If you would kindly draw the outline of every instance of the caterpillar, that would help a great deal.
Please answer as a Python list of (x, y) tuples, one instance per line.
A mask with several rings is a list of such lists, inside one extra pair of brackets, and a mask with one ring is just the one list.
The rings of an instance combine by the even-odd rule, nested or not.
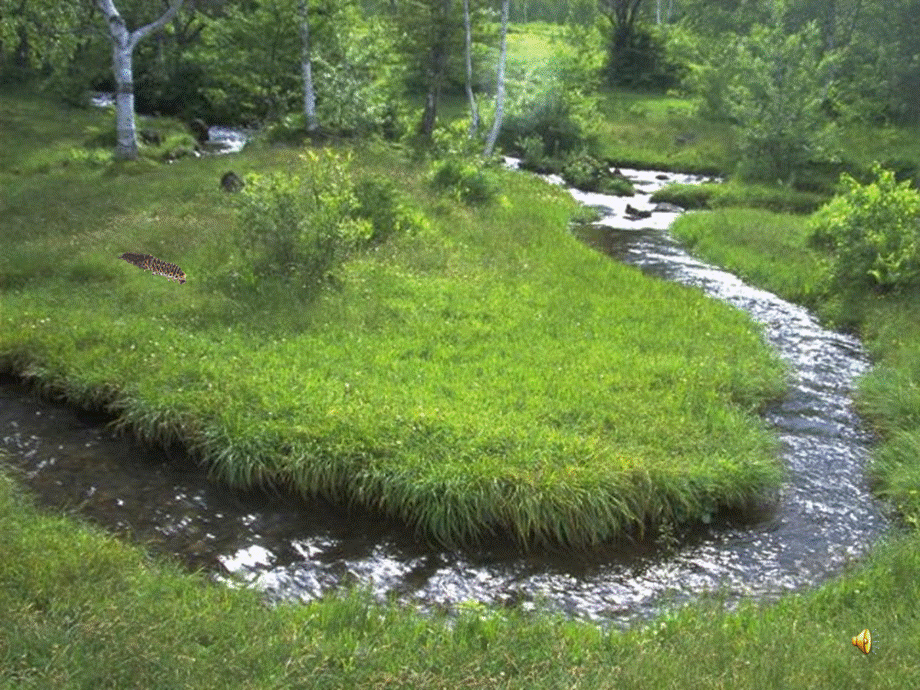
[(148, 254), (130, 253), (123, 253), (120, 258), (144, 270), (149, 270), (155, 275), (159, 275), (164, 276), (171, 280), (177, 280), (180, 284), (186, 282), (186, 275), (177, 265), (160, 260)]

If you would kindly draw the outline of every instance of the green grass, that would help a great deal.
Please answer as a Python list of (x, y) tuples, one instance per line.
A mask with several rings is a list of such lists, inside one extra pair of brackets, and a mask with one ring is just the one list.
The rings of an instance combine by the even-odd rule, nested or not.
[(803, 214), (813, 212), (827, 200), (827, 196), (811, 192), (800, 191), (783, 186), (774, 186), (733, 181), (696, 184), (671, 184), (652, 195), (652, 201), (673, 203), (688, 209), (711, 209), (729, 207), (760, 208), (778, 212), (799, 213)]
[[(781, 368), (746, 316), (688, 289), (655, 281), (583, 247), (565, 228), (576, 207), (565, 192), (524, 175), (501, 171), (502, 201), (470, 209), (431, 191), (426, 170), (384, 147), (355, 148), (353, 173), (397, 176), (399, 185), (431, 219), (431, 229), (357, 254), (336, 272), (336, 286), (312, 298), (294, 286), (267, 283), (254, 292), (236, 280), (235, 217), (217, 182), (222, 171), (297, 170), (298, 150), (258, 148), (232, 159), (208, 158), (137, 170), (63, 166), (38, 174), (11, 176), (0, 197), (2, 316), (0, 359), (80, 405), (104, 405), (120, 414), (119, 425), (150, 441), (181, 441), (210, 465), (216, 477), (236, 485), (270, 483), (365, 506), (415, 525), (423, 535), (445, 543), (473, 541), (497, 530), (524, 542), (595, 543), (652, 522), (707, 519), (719, 506), (745, 503), (779, 478), (773, 441), (754, 412), (783, 389)], [(189, 277), (182, 287), (116, 260), (123, 251), (143, 251), (179, 265)]]
[(857, 395), (857, 406), (871, 421), (882, 440), (874, 456), (871, 471), (877, 493), (891, 501), (906, 524), (920, 528), (920, 386), (920, 294), (912, 292), (834, 294), (822, 279), (826, 257), (806, 244), (808, 218), (746, 209), (724, 209), (717, 211), (686, 214), (673, 225), (672, 232), (689, 246), (693, 252), (742, 276), (748, 281), (815, 309), (828, 322), (855, 330), (861, 335), (875, 363), (873, 369), (862, 378)]
[(602, 155), (624, 166), (725, 175), (734, 167), (734, 137), (730, 129), (723, 123), (710, 122), (696, 115), (693, 103), (689, 99), (661, 94), (620, 90), (605, 90), (601, 106), (605, 124), (597, 134)]
[(727, 208), (711, 212), (693, 212), (682, 215), (671, 227), (672, 234), (683, 242), (691, 251), (755, 284), (782, 295), (787, 299), (815, 307), (821, 294), (819, 288), (822, 272), (822, 257), (806, 245), (807, 217), (748, 208)]
[[(149, 561), (139, 550), (64, 517), (39, 514), (18, 495), (8, 477), (0, 475), (0, 678), (0, 688), (12, 690), (94, 690), (98, 688), (247, 689), (348, 688), (540, 688), (752, 690), (799, 688), (835, 690), (848, 687), (911, 688), (920, 683), (920, 615), (915, 605), (920, 595), (920, 544), (915, 536), (879, 548), (873, 557), (812, 593), (788, 596), (771, 605), (742, 604), (737, 612), (726, 612), (715, 597), (624, 632), (538, 613), (491, 611), (474, 604), (463, 606), (456, 616), (424, 615), (394, 604), (377, 604), (360, 592), (341, 593), (310, 604), (264, 605), (257, 592), (211, 584), (202, 576), (185, 574), (169, 563)], [(849, 641), (866, 626), (875, 638), (872, 655), (864, 656)]]

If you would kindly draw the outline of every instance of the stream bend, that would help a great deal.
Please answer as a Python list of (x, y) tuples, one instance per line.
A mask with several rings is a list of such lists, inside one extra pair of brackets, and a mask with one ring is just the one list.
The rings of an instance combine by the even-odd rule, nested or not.
[(270, 598), (310, 600), (350, 582), (362, 584), (381, 596), (390, 595), (429, 609), (474, 600), (491, 605), (544, 605), (574, 616), (624, 624), (711, 590), (721, 590), (730, 602), (749, 597), (769, 598), (821, 582), (864, 553), (889, 526), (881, 504), (871, 496), (864, 473), (872, 438), (852, 409), (853, 380), (869, 367), (858, 340), (826, 330), (805, 310), (688, 255), (666, 232), (678, 210), (664, 208), (639, 221), (626, 216), (625, 205), (644, 211), (655, 209), (648, 196), (664, 183), (700, 181), (692, 176), (661, 172), (624, 170), (637, 186), (638, 195), (628, 199), (572, 191), (574, 197), (602, 212), (592, 243), (615, 258), (661, 278), (692, 286), (749, 313), (764, 329), (765, 338), (787, 364), (791, 380), (788, 396), (769, 410), (766, 418), (780, 433), (782, 459), (789, 471), (773, 511), (740, 523), (723, 514), (710, 525), (680, 533), (679, 545), (660, 550), (654, 543), (612, 545), (586, 554), (520, 553), (510, 545), (488, 547), (474, 554), (432, 550), (400, 526), (354, 511), (347, 513), (325, 503), (257, 492), (241, 493), (208, 482), (204, 472), (185, 458), (111, 435), (107, 418), (38, 399), (12, 377), (0, 380), (0, 445), (12, 453), (15, 471), (43, 504), (71, 509), (115, 532), (138, 539), (154, 552), (174, 554), (193, 567), (207, 569), (223, 580), (248, 582), (265, 590)]

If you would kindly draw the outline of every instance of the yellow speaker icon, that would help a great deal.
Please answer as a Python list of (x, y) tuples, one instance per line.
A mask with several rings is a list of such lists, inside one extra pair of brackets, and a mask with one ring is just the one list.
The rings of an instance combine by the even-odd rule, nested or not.
[(870, 654), (872, 643), (870, 631), (868, 629), (864, 629), (859, 635), (852, 637), (852, 644), (862, 651), (865, 654)]

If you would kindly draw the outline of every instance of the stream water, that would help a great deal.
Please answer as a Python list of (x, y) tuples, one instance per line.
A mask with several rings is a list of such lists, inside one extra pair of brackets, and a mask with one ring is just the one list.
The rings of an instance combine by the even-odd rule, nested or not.
[(669, 181), (694, 182), (696, 178), (668, 173), (625, 171), (641, 193), (629, 199), (572, 191), (579, 200), (600, 210), (604, 217), (584, 237), (597, 248), (658, 277), (690, 285), (748, 312), (764, 329), (765, 338), (788, 364), (792, 383), (788, 395), (766, 414), (781, 438), (783, 461), (790, 471), (775, 503), (758, 515), (719, 515), (711, 524), (680, 531), (670, 543), (617, 543), (586, 553), (520, 553), (510, 544), (492, 545), (472, 554), (438, 550), (417, 541), (411, 532), (373, 516), (282, 495), (236, 492), (208, 482), (205, 473), (177, 449), (157, 450), (111, 434), (106, 415), (83, 412), (38, 398), (10, 376), (0, 381), (0, 446), (11, 453), (14, 470), (42, 504), (67, 509), (145, 544), (153, 552), (170, 554), (221, 579), (261, 587), (270, 598), (312, 599), (348, 583), (360, 583), (381, 596), (389, 595), (425, 607), (451, 606), (470, 599), (494, 605), (546, 606), (576, 616), (622, 624), (715, 589), (732, 602), (747, 597), (767, 598), (817, 584), (860, 555), (889, 527), (882, 506), (871, 497), (863, 471), (872, 440), (853, 411), (850, 396), (854, 381), (869, 365), (856, 339), (822, 329), (806, 311), (689, 256), (666, 232), (678, 211), (664, 208), (642, 219), (635, 217), (655, 208), (647, 195)]
[[(211, 125), (207, 127), (208, 135), (207, 141), (199, 144), (200, 153), (215, 155), (237, 153), (243, 149), (253, 132), (249, 130), (218, 125)], [(115, 94), (110, 92), (93, 92), (90, 96), (89, 101), (90, 105), (101, 108), (114, 107), (115, 101)]]

